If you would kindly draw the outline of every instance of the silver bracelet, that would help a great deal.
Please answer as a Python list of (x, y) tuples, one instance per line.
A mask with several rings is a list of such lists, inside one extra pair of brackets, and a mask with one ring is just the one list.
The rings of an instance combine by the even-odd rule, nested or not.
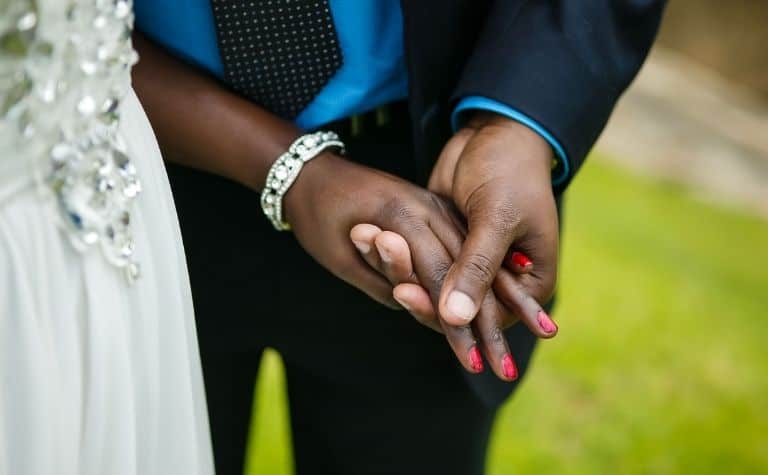
[(290, 224), (283, 220), (282, 203), (284, 196), (296, 179), (305, 163), (316, 157), (328, 148), (335, 148), (344, 153), (344, 144), (336, 133), (329, 131), (319, 131), (314, 133), (303, 135), (293, 142), (286, 153), (282, 154), (274, 163), (269, 171), (264, 188), (261, 195), (261, 204), (263, 212), (277, 230), (282, 231), (291, 230)]

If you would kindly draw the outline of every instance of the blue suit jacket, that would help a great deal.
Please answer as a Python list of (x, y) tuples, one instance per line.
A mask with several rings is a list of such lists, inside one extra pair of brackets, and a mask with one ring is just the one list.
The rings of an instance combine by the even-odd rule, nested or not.
[[(558, 192), (564, 190), (579, 168), (605, 125), (616, 102), (639, 70), (656, 35), (665, 1), (656, 0), (401, 0), (404, 17), (406, 55), (410, 81), (409, 99), (416, 150), (425, 178), (452, 132), (449, 118), (457, 101), (466, 96), (484, 96), (509, 105), (538, 122), (560, 142), (571, 160), (567, 179), (556, 186)], [(471, 378), (472, 387), (487, 404), (495, 406), (503, 401), (516, 385), (502, 382), (487, 371)], [(523, 325), (515, 325), (505, 332), (523, 374), (537, 341)]]
[(404, 19), (406, 55), (410, 81), (409, 97), (418, 156), (422, 162), (425, 176), (451, 133), (450, 114), (459, 98), (470, 96), (484, 96), (508, 105), (538, 122), (560, 142), (570, 159), (570, 168), (567, 179), (557, 185), (557, 191), (563, 190), (578, 170), (603, 128), (616, 102), (639, 70), (656, 35), (665, 1), (659, 0), (401, 0)]

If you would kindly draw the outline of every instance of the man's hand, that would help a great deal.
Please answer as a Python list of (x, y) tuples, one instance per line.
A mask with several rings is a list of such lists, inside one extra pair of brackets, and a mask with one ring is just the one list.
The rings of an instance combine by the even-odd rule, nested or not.
[[(434, 169), (430, 180), (429, 189), (440, 195), (450, 197), (467, 222), (468, 232), (459, 254), (447, 275), (440, 295), (438, 308), (440, 316), (451, 325), (464, 325), (476, 316), (492, 284), (496, 294), (513, 313), (525, 319), (542, 320), (539, 315), (529, 315), (535, 309), (525, 296), (530, 296), (542, 305), (551, 298), (556, 283), (558, 240), (558, 217), (550, 179), (552, 152), (548, 144), (536, 133), (524, 125), (492, 113), (481, 112), (447, 143)], [(498, 272), (510, 247), (530, 257), (535, 266), (530, 273), (514, 276), (506, 271)], [(538, 322), (540, 326), (549, 326), (546, 322)]]

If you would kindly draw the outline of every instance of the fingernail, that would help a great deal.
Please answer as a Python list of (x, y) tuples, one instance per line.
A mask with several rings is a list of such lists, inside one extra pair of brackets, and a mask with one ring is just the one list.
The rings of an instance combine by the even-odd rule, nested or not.
[(351, 240), (355, 246), (360, 252), (365, 254), (369, 252), (370, 250), (370, 244), (363, 242), (355, 240)]
[(553, 322), (551, 318), (542, 310), (540, 310), (537, 316), (537, 320), (540, 327), (544, 332), (550, 334), (556, 332), (558, 329), (557, 325)]
[(388, 263), (392, 262), (392, 258), (390, 253), (389, 253), (387, 249), (377, 243), (376, 242), (376, 247), (382, 261)]
[(520, 252), (516, 251), (511, 254), (509, 260), (515, 265), (521, 267), (527, 267), (533, 265), (533, 263), (528, 256)]
[(504, 376), (511, 381), (517, 380), (518, 376), (518, 371), (514, 361), (510, 354), (506, 354), (502, 360), (502, 371)]
[(409, 305), (399, 298), (397, 296), (393, 295), (393, 297), (406, 311), (410, 312), (412, 309), (410, 305)]
[(466, 294), (460, 291), (452, 291), (449, 295), (446, 302), (446, 307), (447, 311), (460, 320), (469, 321), (473, 318), (476, 312), (475, 305), (472, 299)]
[(477, 346), (473, 346), (469, 353), (469, 359), (472, 370), (476, 373), (482, 372), (484, 367), (481, 354)]

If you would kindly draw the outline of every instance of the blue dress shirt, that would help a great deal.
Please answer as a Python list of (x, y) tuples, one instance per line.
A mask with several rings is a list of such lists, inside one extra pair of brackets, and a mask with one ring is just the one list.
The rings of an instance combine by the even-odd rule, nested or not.
[[(296, 124), (303, 129), (313, 129), (329, 122), (373, 109), (383, 104), (406, 98), (408, 93), (408, 81), (403, 42), (403, 21), (399, 0), (329, 0), (339, 42), (343, 55), (343, 65), (319, 93), (296, 118)], [(210, 0), (134, 0), (137, 27), (144, 33), (183, 59), (204, 69), (220, 78), (223, 78), (223, 66), (220, 58), (211, 4)], [(569, 171), (568, 161), (563, 147), (544, 127), (508, 105), (481, 96), (470, 96), (462, 99), (454, 109), (452, 123), (454, 130), (459, 127), (470, 110), (490, 110), (525, 124), (549, 142), (562, 164), (552, 182), (556, 185), (567, 178)]]

